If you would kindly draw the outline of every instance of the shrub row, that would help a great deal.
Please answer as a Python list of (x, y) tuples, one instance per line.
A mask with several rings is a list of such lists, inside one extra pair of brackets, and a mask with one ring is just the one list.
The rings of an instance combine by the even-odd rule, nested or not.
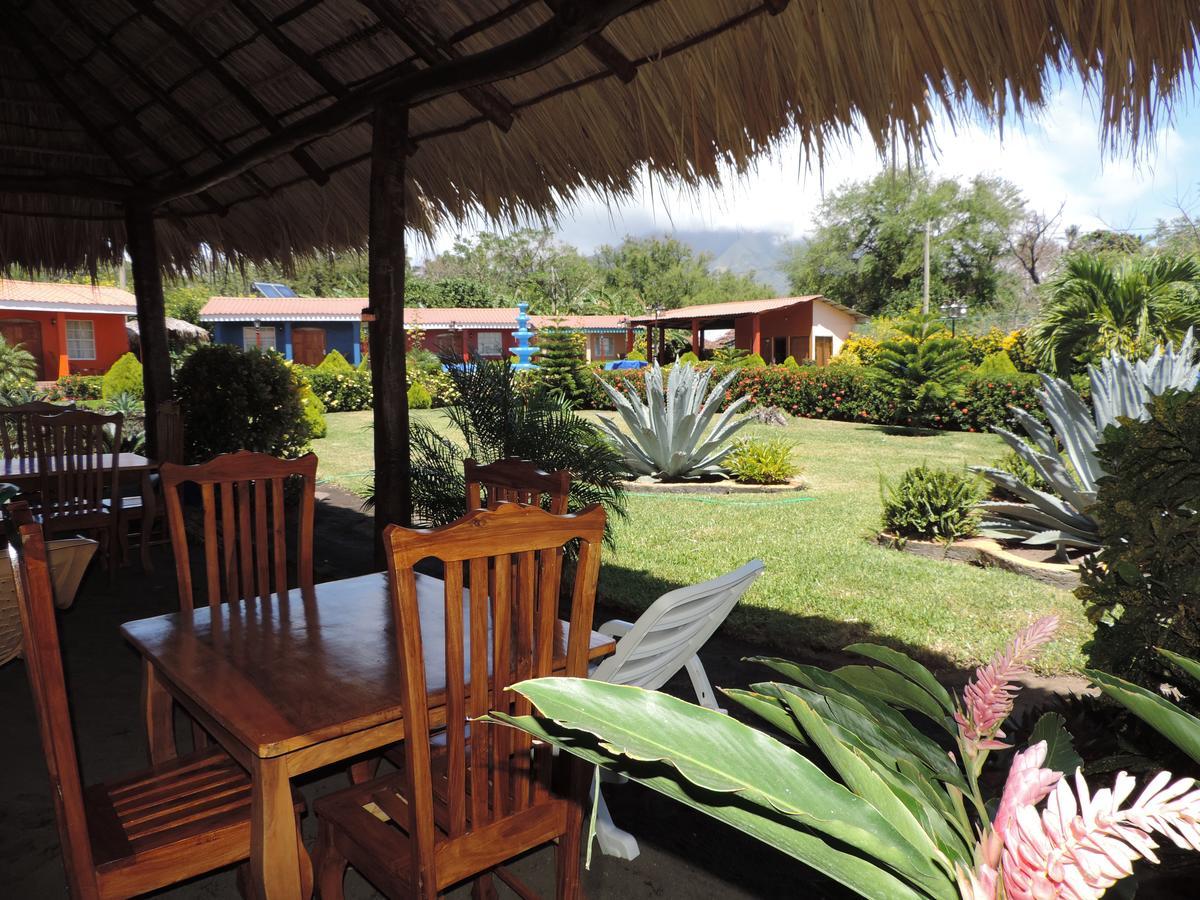
[[(981, 431), (1010, 424), (1009, 405), (1022, 408), (1039, 418), (1044, 418), (1035, 393), (1040, 383), (1036, 375), (1022, 374), (989, 377), (977, 376), (968, 380), (961, 400), (920, 420), (902, 417), (897, 421), (894, 402), (877, 386), (866, 367), (836, 366), (826, 368), (771, 366), (741, 369), (726, 393), (728, 400), (746, 394), (754, 406), (776, 406), (793, 415), (802, 417), (883, 424), (898, 424), (952, 430)], [(625, 390), (627, 385), (644, 394), (644, 369), (620, 372), (599, 372), (600, 377), (619, 390)], [(582, 406), (586, 408), (613, 409), (611, 400), (596, 383)], [(717, 367), (713, 384), (730, 370)]]

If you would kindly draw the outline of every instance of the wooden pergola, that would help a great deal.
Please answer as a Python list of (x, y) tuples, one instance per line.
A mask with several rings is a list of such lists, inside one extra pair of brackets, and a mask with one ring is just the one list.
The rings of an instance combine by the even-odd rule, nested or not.
[(283, 260), (319, 250), (370, 248), (370, 334), (374, 381), (377, 523), (409, 520), (404, 314), (405, 233), (477, 214), (501, 223), (548, 215), (584, 191), (627, 194), (644, 173), (692, 185), (715, 181), (725, 166), (741, 172), (790, 132), (819, 163), (832, 141), (858, 129), (872, 135), (881, 153), (918, 148), (937, 111), (996, 118), (1038, 107), (1064, 72), (1076, 73), (1100, 98), (1106, 137), (1137, 143), (1165, 105), (1192, 84), (1200, 6), (1184, 0), (1125, 5), (1087, 0), (844, 0), (458, 0), (5, 0), (4, 52), (0, 62), (0, 264), (38, 269), (80, 268), (128, 256), (132, 259), (148, 409), (172, 395), (162, 288), (163, 271), (183, 271), (200, 260)]

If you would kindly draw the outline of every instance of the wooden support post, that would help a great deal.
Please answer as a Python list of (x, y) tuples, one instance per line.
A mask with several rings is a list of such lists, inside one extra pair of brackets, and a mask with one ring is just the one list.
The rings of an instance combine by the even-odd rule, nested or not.
[(762, 355), (762, 339), (761, 314), (755, 314), (751, 317), (752, 327), (751, 350), (752, 354)]
[(404, 323), (405, 253), (406, 210), (405, 205), (406, 150), (408, 131), (408, 107), (386, 101), (375, 108), (372, 118), (369, 230), (369, 293), (373, 320), (368, 324), (374, 404), (375, 504), (376, 552), (383, 556), (382, 529), (391, 522), (409, 526), (412, 515), (410, 480), (410, 448), (406, 377), (406, 335)]
[(161, 271), (159, 266), (153, 210), (131, 205), (126, 208), (126, 248), (131, 258), (139, 333), (140, 352), (143, 370), (146, 442), (148, 454), (154, 459), (158, 456), (157, 427), (157, 410), (160, 404), (173, 398)]
[(660, 364), (665, 364), (666, 345), (665, 336), (666, 328), (664, 324), (659, 327), (659, 336), (657, 358)]
[(702, 335), (699, 320), (693, 318), (691, 329), (691, 352), (699, 357), (702, 347)]

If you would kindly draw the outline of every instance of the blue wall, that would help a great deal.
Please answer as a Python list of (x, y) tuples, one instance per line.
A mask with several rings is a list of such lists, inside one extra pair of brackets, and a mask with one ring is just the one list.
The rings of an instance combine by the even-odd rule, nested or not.
[[(276, 349), (288, 359), (292, 359), (291, 329), (295, 327), (305, 327), (324, 328), (326, 353), (336, 349), (352, 364), (356, 365), (361, 361), (360, 322), (277, 322), (263, 321), (260, 327), (264, 330), (271, 327), (275, 329)], [(243, 329), (251, 324), (242, 322), (213, 323), (214, 340), (218, 343), (229, 344), (243, 349)]]

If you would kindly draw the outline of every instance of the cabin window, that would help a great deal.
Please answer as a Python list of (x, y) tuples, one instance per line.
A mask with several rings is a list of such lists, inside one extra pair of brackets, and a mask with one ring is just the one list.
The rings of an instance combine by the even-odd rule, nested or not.
[(484, 357), (500, 357), (503, 353), (502, 344), (503, 332), (479, 332), (477, 336), (476, 348), (479, 356)]
[(616, 345), (616, 339), (614, 335), (597, 335), (593, 337), (593, 358), (600, 360), (608, 360), (617, 358)]
[(272, 325), (267, 327), (255, 326), (245, 326), (243, 330), (243, 350), (257, 350), (265, 351), (276, 349), (276, 340), (275, 329)]
[(68, 358), (74, 360), (92, 360), (96, 359), (94, 324), (91, 320), (66, 320), (67, 348)]

